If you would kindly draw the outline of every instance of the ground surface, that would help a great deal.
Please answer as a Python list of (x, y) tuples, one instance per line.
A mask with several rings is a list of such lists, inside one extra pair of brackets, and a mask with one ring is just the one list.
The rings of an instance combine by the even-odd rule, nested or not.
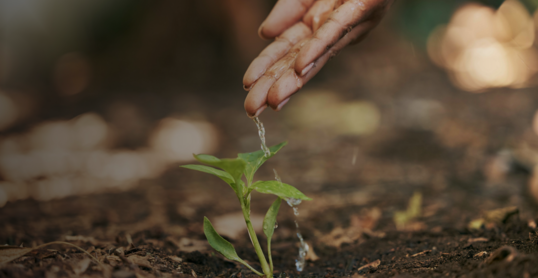
[[(289, 207), (282, 205), (273, 241), (273, 256), (276, 277), (538, 277), (538, 245), (536, 203), (531, 180), (537, 159), (538, 137), (532, 128), (532, 119), (538, 105), (535, 89), (495, 90), (480, 94), (464, 92), (454, 87), (445, 73), (428, 62), (423, 53), (413, 57), (408, 43), (394, 40), (394, 35), (372, 35), (376, 44), (366, 43), (336, 59), (317, 80), (294, 98), (280, 114), (265, 112), (262, 116), (270, 146), (286, 139), (290, 144), (260, 169), (255, 179), (274, 180), (273, 167), (285, 182), (295, 186), (314, 200), (300, 205), (299, 225), (305, 239), (314, 251), (303, 272), (294, 271), (298, 249), (293, 213)], [(235, 247), (240, 257), (260, 269), (245, 230), (233, 228), (243, 225), (236, 213), (241, 210), (231, 190), (217, 178), (173, 166), (158, 179), (145, 180), (130, 190), (71, 197), (44, 202), (25, 200), (10, 202), (0, 209), (0, 245), (35, 247), (51, 241), (65, 241), (78, 245), (96, 257), (105, 267), (100, 266), (80, 251), (70, 246), (52, 245), (32, 251), (0, 267), (0, 277), (239, 277), (255, 277), (248, 269), (226, 260), (207, 245), (202, 230), (203, 216), (207, 216)], [(221, 146), (216, 156), (233, 157), (236, 153), (258, 150), (259, 142), (254, 124), (246, 117), (241, 107), (244, 96), (238, 89), (180, 95), (182, 115), (193, 118), (203, 118), (218, 128)], [(350, 127), (346, 117), (337, 118), (334, 112), (355, 101), (376, 106), (381, 118), (372, 132), (347, 133)], [(254, 194), (252, 205), (253, 219), (260, 219), (273, 201), (273, 197)], [(414, 193), (420, 194), (422, 201), (415, 202), (416, 215), (404, 214)], [(371, 109), (365, 109), (350, 122), (359, 121), (361, 127), (372, 123), (361, 121), (370, 117)], [(145, 104), (149, 94), (128, 96), (128, 101)], [(396, 223), (394, 215), (403, 215), (404, 220)], [(333, 110), (322, 110), (330, 100)]]
[[(376, 179), (376, 183), (365, 182), (363, 175), (354, 175), (356, 181), (325, 182), (313, 188), (299, 187), (315, 200), (300, 205), (299, 223), (305, 238), (317, 255), (310, 254), (305, 270), (300, 273), (293, 270), (297, 251), (297, 239), (294, 234), (293, 213), (286, 205), (282, 206), (273, 243), (273, 255), (277, 277), (440, 277), (535, 277), (538, 273), (538, 234), (535, 229), (532, 197), (528, 197), (526, 184), (530, 174), (522, 167), (506, 174), (504, 181), (493, 185), (485, 182), (486, 178), (479, 169), (465, 175), (473, 177), (467, 185), (451, 174), (450, 163), (443, 156), (429, 158), (426, 163), (415, 162), (407, 170), (397, 158), (383, 159), (376, 153), (363, 157), (362, 162), (383, 164), (386, 170), (370, 174), (369, 180)], [(0, 211), (0, 240), (10, 245), (30, 247), (57, 240), (72, 242), (87, 250), (106, 266), (104, 270), (80, 251), (69, 246), (53, 245), (35, 250), (0, 268), (0, 277), (72, 277), (76, 276), (99, 277), (252, 277), (251, 271), (225, 259), (207, 247), (202, 231), (202, 217), (207, 215), (214, 223), (236, 213), (239, 208), (227, 186), (215, 178), (183, 170), (172, 169), (159, 180), (143, 182), (139, 187), (129, 191), (68, 198), (48, 202), (22, 201), (10, 203)], [(422, 192), (421, 214), (397, 227), (393, 219), (396, 211), (405, 211), (413, 192)], [(229, 239), (235, 246), (240, 257), (259, 267), (245, 231), (241, 231)], [(345, 147), (347, 139), (343, 139), (322, 154), (296, 158), (297, 165), (323, 157), (332, 161), (346, 160), (346, 165), (351, 164), (346, 154), (338, 153), (336, 149)], [(283, 151), (280, 158), (266, 164), (259, 176), (270, 177), (271, 167), (280, 169), (282, 179), (293, 179), (292, 167), (286, 168), (278, 165), (294, 155), (292, 144), (289, 152)], [(259, 195), (253, 195), (253, 215), (263, 215), (273, 198)], [(330, 176), (359, 171), (329, 164)], [(481, 219), (485, 222), (476, 229), (467, 228), (472, 219)], [(241, 219), (231, 217), (227, 221), (241, 226)], [(487, 212), (499, 208), (509, 208), (505, 211)], [(441, 153), (450, 151), (437, 145)], [(413, 171), (432, 173), (421, 176)], [(419, 132), (404, 136), (423, 136)], [(428, 141), (423, 140), (422, 148), (427, 148)], [(518, 207), (519, 213), (509, 206)], [(371, 262), (373, 266), (363, 268)]]

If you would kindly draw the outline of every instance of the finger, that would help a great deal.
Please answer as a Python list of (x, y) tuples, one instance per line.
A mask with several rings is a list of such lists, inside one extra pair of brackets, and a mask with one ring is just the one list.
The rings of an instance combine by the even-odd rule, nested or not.
[(311, 35), (312, 33), (309, 27), (303, 22), (299, 22), (287, 30), (272, 43), (263, 50), (258, 57), (254, 59), (245, 73), (243, 80), (244, 88), (248, 91), (253, 84), (264, 74), (266, 70), (285, 55), (296, 44), (301, 40)]
[(312, 6), (303, 19), (306, 24), (311, 27), (314, 32), (318, 30), (320, 26), (324, 23), (336, 7), (337, 3), (341, 0), (317, 0)]
[(258, 116), (265, 107), (267, 102), (267, 94), (269, 90), (278, 79), (289, 69), (293, 69), (293, 64), (300, 49), (306, 41), (305, 39), (298, 43), (283, 57), (272, 66), (258, 79), (249, 92), (245, 100), (245, 110), (249, 116)]
[(354, 26), (355, 26), (369, 18), (369, 16), (382, 1), (376, 0), (368, 0), (364, 1), (356, 0), (349, 0), (335, 10), (323, 25), (314, 34), (311, 40), (306, 44), (297, 58), (295, 69), (299, 74), (303, 73), (303, 69), (308, 65), (320, 57), (346, 34), (352, 30)]
[(346, 35), (328, 51), (316, 60), (310, 71), (305, 76), (298, 76), (296, 72), (293, 68), (288, 69), (270, 88), (267, 97), (267, 104), (276, 111), (280, 110), (287, 102), (291, 96), (302, 88), (302, 86), (315, 76), (328, 61), (331, 58), (335, 56), (347, 45), (356, 40), (358, 40), (365, 36), (371, 28), (371, 22), (366, 22), (359, 25)]
[(270, 13), (266, 20), (261, 25), (258, 31), (260, 37), (267, 39), (271, 39), (277, 37), (294, 24), (300, 21), (306, 12), (308, 11), (315, 0), (279, 0)]

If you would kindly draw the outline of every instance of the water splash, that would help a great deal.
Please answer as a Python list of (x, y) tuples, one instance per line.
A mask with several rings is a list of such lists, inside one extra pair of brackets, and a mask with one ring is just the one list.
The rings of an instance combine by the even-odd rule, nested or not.
[[(289, 206), (293, 209), (294, 213), (295, 216), (299, 216), (298, 208), (297, 206), (301, 204), (302, 200), (293, 198), (287, 198), (286, 201)], [(297, 225), (297, 220), (296, 223)]]
[[(299, 237), (300, 243), (298, 259), (296, 259), (296, 268), (299, 272), (303, 271), (304, 267), (306, 263), (306, 255), (309, 249), (309, 247), (307, 243), (304, 240), (302, 236), (298, 231), (297, 234), (298, 239)], [(297, 226), (297, 221), (296, 224)]]
[(257, 118), (259, 117), (252, 117), (253, 120), (257, 126), (258, 130), (258, 132), (261, 142), (261, 148), (265, 154), (265, 157), (269, 157), (270, 155), (271, 154), (269, 149), (266, 144), (265, 133), (265, 129), (263, 123)]

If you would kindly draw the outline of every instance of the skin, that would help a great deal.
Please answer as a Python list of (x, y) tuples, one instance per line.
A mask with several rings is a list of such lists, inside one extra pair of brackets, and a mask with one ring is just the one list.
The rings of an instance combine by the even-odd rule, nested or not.
[(380, 21), (394, 0), (279, 0), (267, 18), (259, 29), (259, 36), (265, 39), (274, 39), (273, 43), (268, 46), (254, 59), (244, 75), (243, 83), (245, 90), (249, 91), (245, 101), (245, 110), (250, 117), (258, 116), (268, 105), (277, 112), (288, 102), (289, 98), (314, 76), (318, 73), (321, 68), (345, 46), (360, 42)]

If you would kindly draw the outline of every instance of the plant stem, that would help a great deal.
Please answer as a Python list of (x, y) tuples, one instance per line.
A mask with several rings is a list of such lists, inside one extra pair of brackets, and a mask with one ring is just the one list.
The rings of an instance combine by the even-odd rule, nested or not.
[(273, 271), (273, 264), (271, 252), (271, 238), (268, 238), (267, 241), (267, 245), (268, 259), (269, 259), (271, 274)]
[(259, 259), (262, 269), (265, 274), (267, 278), (272, 278), (272, 271), (269, 266), (267, 262), (262, 249), (260, 245), (250, 219), (250, 206), (246, 204), (248, 198), (247, 196), (241, 204), (244, 216), (248, 231), (250, 237), (256, 253)]
[(252, 267), (247, 263), (243, 261), (240, 262), (242, 263), (252, 271), (256, 274), (260, 276), (264, 276), (262, 275), (264, 274), (258, 271)]

